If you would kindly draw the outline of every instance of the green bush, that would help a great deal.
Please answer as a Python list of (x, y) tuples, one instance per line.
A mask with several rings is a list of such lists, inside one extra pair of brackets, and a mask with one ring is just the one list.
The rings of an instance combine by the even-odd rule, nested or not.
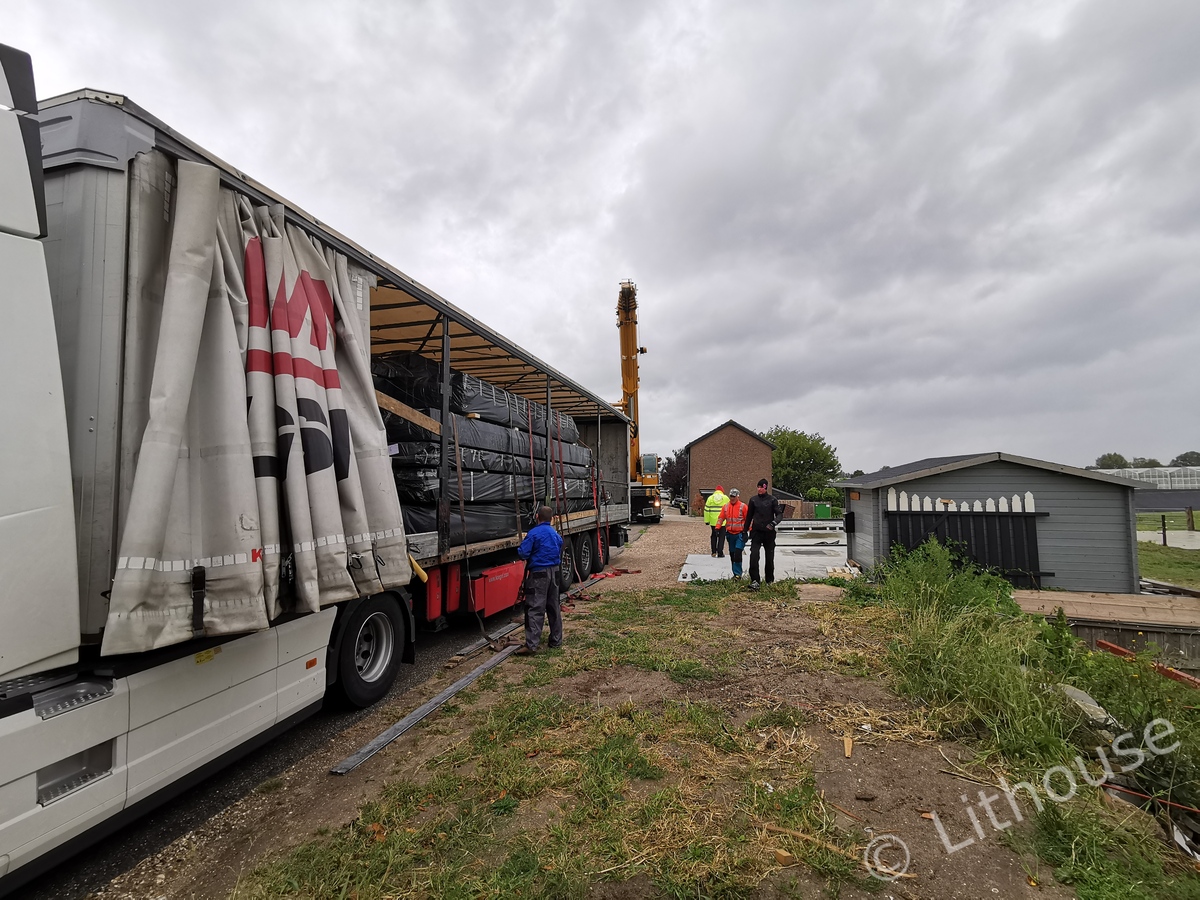
[(826, 487), (821, 492), (821, 499), (831, 503), (837, 503), (841, 501), (842, 497), (842, 491), (837, 488), (831, 487)]
[(815, 502), (821, 500), (822, 488), (812, 487), (807, 490), (804, 495), (807, 500)]

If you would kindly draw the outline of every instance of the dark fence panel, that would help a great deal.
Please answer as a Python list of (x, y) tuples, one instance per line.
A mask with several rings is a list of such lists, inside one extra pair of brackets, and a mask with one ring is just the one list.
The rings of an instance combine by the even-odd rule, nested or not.
[(908, 550), (915, 549), (933, 535), (939, 542), (955, 544), (964, 556), (1008, 579), (1017, 587), (1040, 588), (1042, 577), (1051, 577), (1054, 573), (1041, 571), (1038, 554), (1036, 523), (1038, 518), (1049, 514), (1037, 512), (987, 512), (963, 511), (888, 511), (889, 546), (898, 544)]

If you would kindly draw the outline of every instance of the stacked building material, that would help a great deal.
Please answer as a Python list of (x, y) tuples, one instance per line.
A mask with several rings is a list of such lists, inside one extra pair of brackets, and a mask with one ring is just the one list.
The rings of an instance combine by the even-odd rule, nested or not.
[[(450, 543), (472, 543), (514, 535), (532, 524), (535, 508), (547, 499), (559, 513), (595, 508), (594, 460), (590, 449), (578, 443), (578, 431), (572, 418), (553, 411), (548, 418), (546, 408), (474, 377), (452, 370), (450, 385), (451, 416), (447, 436), (451, 455), (446, 495), (451, 507)], [(443, 491), (440, 478), (441, 438), (418, 423), (383, 409), (394, 473), (408, 534), (437, 530), (437, 503)], [(440, 365), (412, 353), (372, 361), (376, 389), (441, 424)], [(550, 429), (549, 449), (546, 440), (547, 417)]]
[[(478, 378), (452, 369), (450, 383), (451, 396), (450, 405), (451, 412), (501, 425), (518, 427), (543, 437), (546, 433), (546, 407), (504, 390)], [(441, 409), (441, 365), (414, 352), (392, 354), (372, 360), (372, 369), (377, 389), (415, 409)], [(551, 417), (551, 438), (566, 444), (576, 444), (580, 437), (573, 418), (554, 411)]]

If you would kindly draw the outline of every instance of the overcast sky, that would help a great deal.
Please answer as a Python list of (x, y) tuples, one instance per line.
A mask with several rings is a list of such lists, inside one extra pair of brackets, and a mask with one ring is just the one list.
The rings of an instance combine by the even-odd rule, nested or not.
[(1200, 2), (1085, 2), (690, 2), (454, 2), (83, 2), (0, 0), (0, 41), (31, 52), (41, 97), (87, 86), (124, 94), (186, 135), (611, 401), (621, 395), (615, 309), (619, 280), (639, 284), (643, 449), (667, 454), (731, 417), (757, 431), (779, 424), (821, 434), (836, 447), (844, 468), (871, 470), (930, 456), (998, 450), (1083, 466), (1109, 450), (1162, 459), (1200, 447)]

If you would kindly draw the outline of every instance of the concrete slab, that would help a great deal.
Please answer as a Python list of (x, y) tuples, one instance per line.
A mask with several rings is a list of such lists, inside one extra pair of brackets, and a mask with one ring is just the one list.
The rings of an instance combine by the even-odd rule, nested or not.
[[(833, 538), (825, 538), (817, 540), (796, 535), (780, 534), (777, 540), (775, 555), (775, 575), (777, 580), (792, 578), (823, 578), (827, 576), (827, 568), (831, 566), (845, 566), (847, 559), (844, 535), (838, 534), (835, 544)], [(686, 582), (697, 580), (723, 580), (732, 578), (731, 564), (727, 554), (725, 558), (715, 558), (705, 554), (689, 554), (680, 571), (677, 581)], [(749, 573), (749, 551), (744, 554), (743, 571)]]

